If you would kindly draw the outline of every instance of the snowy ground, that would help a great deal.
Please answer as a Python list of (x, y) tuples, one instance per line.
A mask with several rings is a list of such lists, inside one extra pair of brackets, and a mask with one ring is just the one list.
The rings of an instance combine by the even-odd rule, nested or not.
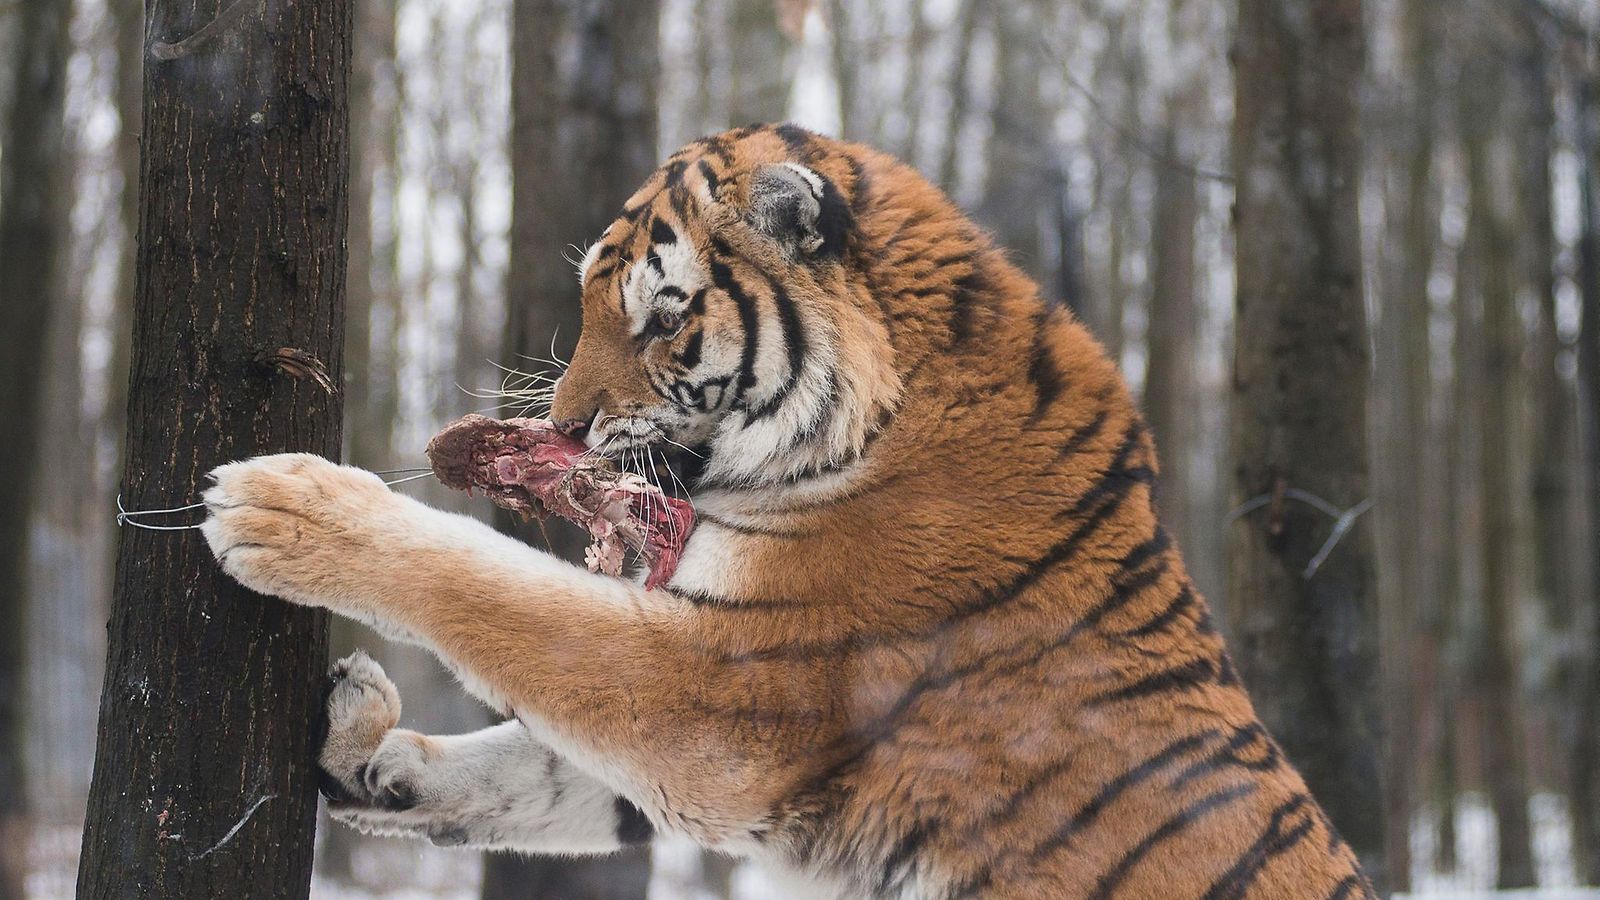
[[(1485, 797), (1469, 793), (1459, 798), (1456, 811), (1456, 870), (1447, 873), (1438, 869), (1437, 814), (1419, 816), (1411, 830), (1413, 897), (1446, 898), (1491, 897), (1496, 875), (1496, 827), (1494, 817)], [(1543, 900), (1600, 900), (1600, 890), (1578, 888), (1571, 853), (1571, 820), (1563, 798), (1543, 793), (1530, 801), (1536, 864), (1541, 887), (1539, 891), (1503, 892), (1494, 896), (1532, 898)]]
[[(1570, 819), (1562, 800), (1545, 794), (1535, 798), (1530, 805), (1534, 826), (1534, 844), (1541, 888), (1532, 891), (1492, 892), (1495, 875), (1495, 822), (1485, 799), (1468, 794), (1458, 804), (1456, 824), (1458, 869), (1450, 873), (1437, 870), (1436, 822), (1420, 816), (1412, 828), (1413, 883), (1418, 889), (1405, 900), (1513, 900), (1600, 900), (1600, 889), (1577, 887), (1571, 858)], [(367, 846), (352, 860), (357, 887), (315, 878), (311, 893), (313, 900), (476, 900), (481, 876), (481, 855), (397, 840)], [(72, 897), (80, 835), (78, 827), (67, 825), (37, 830), (32, 851), (36, 868), (27, 885), (32, 900), (67, 900)], [(663, 840), (655, 845), (655, 866), (649, 900), (713, 900), (698, 888), (700, 859), (697, 849), (685, 842)], [(735, 900), (787, 900), (752, 867), (743, 867), (735, 875)]]

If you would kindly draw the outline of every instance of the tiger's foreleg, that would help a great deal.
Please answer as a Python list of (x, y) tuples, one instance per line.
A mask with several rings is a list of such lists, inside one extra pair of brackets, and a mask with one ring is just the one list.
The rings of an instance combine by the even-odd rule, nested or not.
[[(210, 514), (203, 531), (224, 569), (250, 588), (298, 603), (319, 606), (410, 636), (431, 649), (477, 694), (521, 719), (536, 739), (645, 810), (653, 821), (713, 845), (763, 826), (778, 799), (774, 768), (807, 759), (804, 744), (818, 735), (792, 730), (791, 702), (804, 694), (758, 670), (719, 662), (701, 650), (693, 613), (671, 598), (567, 564), (466, 517), (445, 513), (388, 490), (374, 475), (306, 455), (284, 454), (227, 465), (214, 472), (218, 484), (205, 494)], [(782, 733), (750, 727), (776, 720)]]
[(327, 708), (329, 730), (318, 757), (332, 817), (367, 833), (425, 838), (436, 844), (541, 853), (592, 854), (609, 852), (650, 839), (653, 829), (637, 808), (536, 740), (520, 722), (510, 721), (466, 735), (430, 736), (394, 727), (400, 714), (399, 695), (378, 664), (359, 651), (335, 664)]

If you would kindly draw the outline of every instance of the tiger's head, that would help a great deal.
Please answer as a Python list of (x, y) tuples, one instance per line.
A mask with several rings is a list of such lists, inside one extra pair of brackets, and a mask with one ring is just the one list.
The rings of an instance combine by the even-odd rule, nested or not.
[(583, 326), (576, 350), (555, 391), (551, 416), (564, 430), (613, 457), (647, 448), (690, 450), (701, 459), (700, 484), (725, 487), (755, 486), (803, 477), (848, 463), (894, 403), (900, 390), (884, 325), (858, 272), (855, 221), (866, 185), (853, 147), (789, 126), (739, 129), (695, 142), (676, 153), (625, 204), (624, 211), (586, 252), (580, 265)]

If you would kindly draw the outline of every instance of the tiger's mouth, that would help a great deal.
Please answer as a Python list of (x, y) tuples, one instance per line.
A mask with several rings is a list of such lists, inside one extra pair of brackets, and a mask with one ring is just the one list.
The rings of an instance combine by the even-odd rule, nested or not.
[(619, 468), (642, 476), (668, 495), (688, 500), (709, 452), (709, 447), (692, 447), (676, 440), (665, 426), (645, 416), (611, 416), (601, 415), (584, 439), (594, 454), (609, 459)]

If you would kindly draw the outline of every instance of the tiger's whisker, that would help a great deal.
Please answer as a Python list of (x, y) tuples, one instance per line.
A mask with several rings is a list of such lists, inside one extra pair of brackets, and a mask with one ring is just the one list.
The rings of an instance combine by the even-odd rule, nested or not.
[(704, 459), (703, 455), (691, 449), (686, 446), (667, 437), (663, 434), (661, 437), (662, 440), (700, 459)]

